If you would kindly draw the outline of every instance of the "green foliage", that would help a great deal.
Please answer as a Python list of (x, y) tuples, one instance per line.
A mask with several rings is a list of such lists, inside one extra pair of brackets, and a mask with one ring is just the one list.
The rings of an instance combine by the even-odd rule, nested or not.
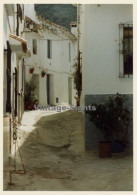
[(115, 136), (116, 138), (116, 134), (121, 140), (121, 134), (123, 138), (124, 138), (129, 124), (132, 119), (131, 116), (131, 114), (126, 105), (127, 97), (123, 95), (121, 95), (117, 93), (118, 94), (114, 97), (109, 97), (107, 98), (105, 103), (101, 104), (93, 104), (91, 105), (96, 107), (96, 110), (94, 111), (92, 110), (87, 112), (89, 115), (90, 122), (91, 120), (95, 126), (103, 132), (104, 138), (104, 139), (108, 141), (112, 141)]
[(35, 11), (46, 19), (47, 19), (55, 23), (65, 27), (68, 29), (70, 29), (70, 23), (76, 21), (77, 19), (77, 8), (71, 4), (35, 4)]
[(74, 66), (75, 70), (73, 74), (74, 78), (74, 83), (76, 91), (77, 89), (77, 95), (79, 91), (80, 92), (82, 89), (82, 73), (80, 72), (80, 68), (79, 68), (77, 63), (75, 63)]
[(35, 96), (34, 92), (37, 87), (34, 83), (34, 81), (32, 80), (28, 81), (30, 82), (26, 82), (25, 93), (25, 108), (28, 109), (26, 108), (31, 107), (33, 109), (34, 104), (38, 104), (38, 101), (36, 97)]

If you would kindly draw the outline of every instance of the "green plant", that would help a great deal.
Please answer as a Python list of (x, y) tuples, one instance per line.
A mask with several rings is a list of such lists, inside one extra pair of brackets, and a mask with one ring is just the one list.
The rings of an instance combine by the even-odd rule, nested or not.
[(125, 139), (127, 132), (128, 127), (131, 120), (132, 120), (131, 113), (128, 109), (126, 104), (127, 98), (126, 96), (122, 95), (121, 95), (117, 93), (114, 97), (109, 97), (107, 98), (105, 103), (100, 104), (92, 104), (92, 106), (94, 105), (96, 108), (96, 110), (92, 111), (94, 110), (87, 111), (87, 113), (89, 116), (90, 121), (96, 126), (96, 128), (100, 129), (104, 137), (104, 140), (102, 141), (111, 141), (115, 139), (118, 139), (122, 141), (125, 141)]
[(26, 109), (30, 108), (28, 109), (33, 109), (35, 103), (37, 105), (38, 104), (38, 100), (35, 95), (34, 92), (37, 87), (34, 83), (34, 81), (32, 80), (28, 81), (30, 82), (26, 82), (25, 93), (25, 107)]
[(82, 73), (80, 72), (80, 68), (77, 63), (77, 62), (72, 66), (76, 69), (75, 70), (73, 74), (74, 78), (74, 82), (75, 88), (77, 91), (77, 97), (75, 96), (76, 101), (78, 98), (79, 100), (80, 94), (79, 93), (81, 92), (82, 88)]

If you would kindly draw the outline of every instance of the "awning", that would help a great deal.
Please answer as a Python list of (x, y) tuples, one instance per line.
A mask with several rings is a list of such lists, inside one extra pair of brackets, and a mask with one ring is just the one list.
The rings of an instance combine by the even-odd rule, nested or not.
[(9, 34), (10, 39), (9, 40), (11, 48), (11, 50), (16, 52), (19, 53), (17, 52), (22, 52), (27, 53), (28, 49), (27, 45), (27, 41), (13, 34)]

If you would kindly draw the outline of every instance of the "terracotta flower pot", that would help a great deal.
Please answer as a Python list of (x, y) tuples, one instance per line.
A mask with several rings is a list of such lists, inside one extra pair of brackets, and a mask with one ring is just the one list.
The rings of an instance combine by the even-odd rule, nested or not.
[(44, 70), (41, 72), (41, 76), (44, 77), (46, 73)]
[(34, 71), (34, 68), (31, 68), (30, 71), (31, 75)]
[(76, 104), (78, 107), (80, 105), (79, 101), (77, 101)]
[(101, 158), (105, 158), (112, 157), (111, 148), (111, 142), (100, 142), (99, 145), (99, 157)]
[(32, 108), (30, 105), (26, 108), (29, 110), (33, 109)]
[(46, 76), (45, 75), (45, 73), (42, 73), (42, 77)]

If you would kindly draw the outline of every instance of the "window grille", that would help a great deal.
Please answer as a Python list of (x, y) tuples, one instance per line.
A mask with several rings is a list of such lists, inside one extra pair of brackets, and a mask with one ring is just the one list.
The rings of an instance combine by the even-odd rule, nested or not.
[(119, 52), (120, 50), (119, 55), (119, 71), (120, 75), (118, 76), (123, 77), (132, 77), (133, 73), (133, 24), (125, 23), (127, 24), (120, 24), (119, 27)]

